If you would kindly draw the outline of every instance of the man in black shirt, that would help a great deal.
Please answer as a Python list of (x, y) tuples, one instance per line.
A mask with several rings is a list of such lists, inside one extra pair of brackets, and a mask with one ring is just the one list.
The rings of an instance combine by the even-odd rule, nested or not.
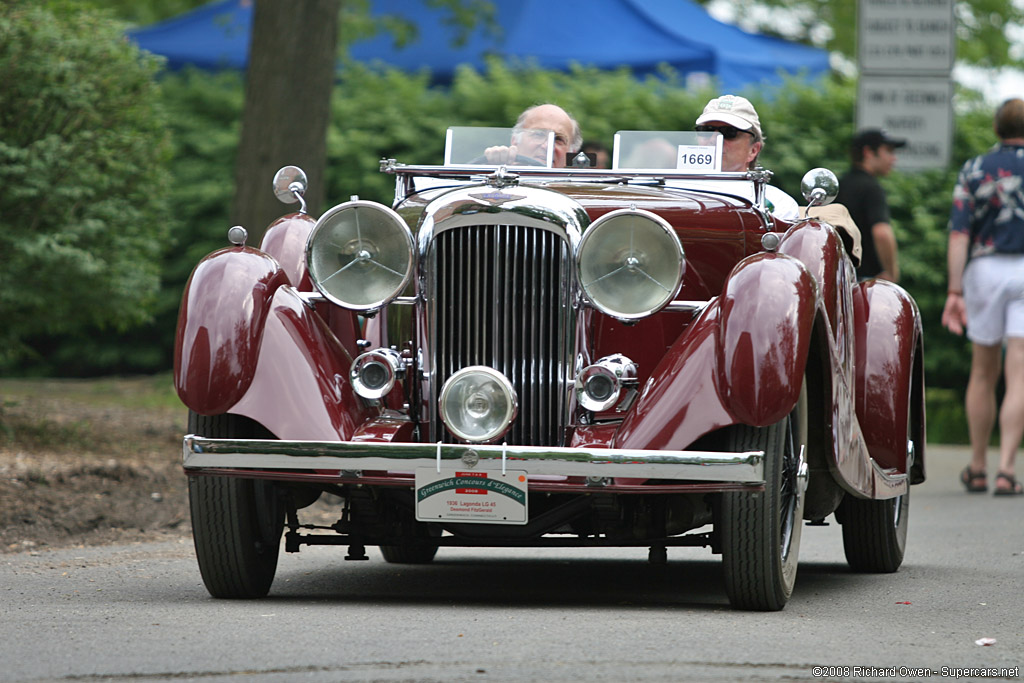
[(840, 188), (836, 202), (845, 205), (864, 237), (862, 259), (856, 273), (860, 279), (877, 277), (895, 282), (899, 280), (898, 247), (890, 221), (890, 215), (885, 192), (877, 178), (887, 175), (891, 170), (896, 160), (895, 149), (905, 146), (906, 140), (890, 138), (884, 131), (877, 129), (864, 129), (853, 138), (851, 145), (851, 168), (840, 180)]

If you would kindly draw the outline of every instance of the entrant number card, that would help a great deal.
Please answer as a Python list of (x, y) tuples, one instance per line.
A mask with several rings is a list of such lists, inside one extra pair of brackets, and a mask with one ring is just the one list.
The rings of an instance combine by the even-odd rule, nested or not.
[(718, 145), (679, 145), (677, 159), (677, 170), (705, 173), (715, 173), (721, 171), (721, 139), (720, 136)]

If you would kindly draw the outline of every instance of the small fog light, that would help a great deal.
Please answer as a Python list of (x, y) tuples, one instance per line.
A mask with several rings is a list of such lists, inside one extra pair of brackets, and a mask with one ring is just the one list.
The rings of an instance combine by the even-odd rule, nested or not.
[(473, 443), (489, 443), (501, 438), (507, 431), (517, 412), (517, 395), (509, 380), (497, 370), (483, 366), (471, 366), (458, 371), (446, 381), (441, 391), (439, 404), (441, 419), (452, 434), (460, 440)]
[(596, 373), (588, 377), (584, 390), (587, 395), (594, 400), (600, 402), (608, 400), (616, 390), (616, 383), (613, 378), (601, 373)]
[(620, 354), (615, 354), (603, 358), (583, 369), (575, 380), (575, 388), (578, 402), (584, 409), (594, 412), (601, 412), (611, 409), (618, 402), (623, 388), (636, 386), (636, 364), (628, 358)]
[(360, 355), (354, 361), (350, 371), (350, 376), (354, 389), (359, 396), (371, 400), (377, 400), (386, 395), (394, 386), (397, 377), (403, 373), (404, 368), (400, 354), (395, 349), (381, 348)]

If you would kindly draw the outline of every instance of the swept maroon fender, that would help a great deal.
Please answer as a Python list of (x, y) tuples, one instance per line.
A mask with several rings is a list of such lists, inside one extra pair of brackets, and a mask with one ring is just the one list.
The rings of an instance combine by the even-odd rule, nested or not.
[(626, 414), (614, 440), (614, 446), (621, 448), (683, 450), (703, 434), (735, 422), (723, 403), (717, 387), (716, 352), (719, 322), (719, 308), (716, 300), (683, 332), (656, 367), (633, 408)]
[(721, 295), (722, 320), (718, 359), (719, 383), (726, 403), (740, 423), (759, 426), (775, 423), (788, 414), (799, 398), (818, 300), (817, 286), (812, 276), (799, 260), (785, 255), (762, 253), (745, 259), (734, 269)]
[(349, 440), (368, 421), (381, 416), (382, 408), (371, 406), (354, 394), (349, 377), (352, 359), (342, 342), (319, 316), (301, 300), (293, 287), (282, 287), (275, 292), (271, 302), (249, 391), (231, 408), (231, 412), (247, 416), (260, 423), (281, 439), (312, 440)]
[[(915, 352), (920, 348), (922, 325), (916, 304), (907, 292), (897, 285), (881, 280), (870, 280), (855, 288), (853, 300), (856, 324), (856, 413), (863, 430), (870, 454), (883, 467), (905, 472), (908, 428), (908, 411), (897, 406), (913, 406), (910, 394), (913, 385)], [(917, 442), (923, 447), (923, 438)]]
[(178, 395), (186, 406), (201, 414), (210, 415), (225, 413), (245, 394), (252, 379), (271, 298), (280, 285), (288, 284), (288, 277), (272, 257), (253, 248), (232, 247), (212, 252), (196, 266), (185, 289), (179, 315), (174, 354), (174, 378)]
[(793, 408), (799, 396), (818, 303), (815, 281), (798, 260), (782, 255), (759, 253), (744, 260), (731, 273), (719, 298), (709, 304), (703, 313), (683, 332), (653, 372), (633, 409), (626, 415), (615, 439), (616, 448), (685, 449), (706, 432), (732, 424), (769, 425), (781, 419)]
[(305, 251), (307, 239), (315, 224), (315, 220), (307, 214), (295, 213), (281, 217), (268, 227), (261, 242), (260, 249), (275, 258), (287, 275), (290, 283), (300, 291), (313, 291), (313, 286), (308, 274)]

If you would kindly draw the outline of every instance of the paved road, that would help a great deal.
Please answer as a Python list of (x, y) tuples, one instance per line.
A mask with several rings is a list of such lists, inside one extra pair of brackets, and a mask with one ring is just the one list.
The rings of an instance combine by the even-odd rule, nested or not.
[[(845, 567), (839, 526), (805, 529), (796, 593), (784, 612), (736, 613), (727, 606), (717, 559), (703, 549), (670, 549), (668, 567), (648, 565), (645, 550), (484, 550), (442, 549), (434, 565), (419, 567), (388, 566), (371, 550), (372, 562), (343, 562), (341, 548), (315, 548), (283, 557), (270, 599), (252, 602), (214, 601), (204, 593), (188, 542), (0, 555), (0, 680), (282, 681), (689, 680), (818, 680), (814, 666), (863, 667), (860, 671), (838, 669), (825, 679), (924, 680), (900, 668), (929, 667), (938, 681), (943, 667), (1007, 667), (1019, 677), (1024, 666), (1024, 500), (964, 494), (954, 479), (966, 456), (962, 450), (933, 448), (929, 454), (929, 482), (913, 489), (910, 538), (904, 567), (894, 575), (855, 576)], [(994, 646), (977, 646), (980, 638), (995, 638)]]

